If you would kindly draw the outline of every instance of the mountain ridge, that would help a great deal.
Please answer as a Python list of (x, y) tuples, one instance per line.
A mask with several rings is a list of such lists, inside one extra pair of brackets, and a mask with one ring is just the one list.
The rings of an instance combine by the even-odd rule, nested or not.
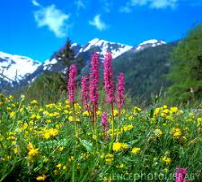
[[(55, 53), (48, 59), (43, 62), (42, 63), (31, 58), (24, 56), (8, 54), (9, 53), (0, 52), (0, 86), (7, 84), (12, 87), (17, 84), (26, 83), (31, 83), (39, 76), (45, 71), (62, 71), (62, 67), (60, 63), (56, 59), (57, 52), (65, 48), (63, 46)], [(107, 51), (112, 52), (113, 60), (120, 56), (124, 53), (131, 51), (135, 52), (143, 50), (150, 47), (155, 47), (161, 45), (166, 44), (164, 41), (153, 39), (145, 41), (140, 44), (136, 46), (131, 46), (119, 43), (112, 42), (97, 38), (93, 38), (95, 39), (90, 40), (87, 44), (83, 46), (77, 43), (72, 43), (71, 47), (75, 53), (75, 57), (82, 57), (87, 64), (91, 63), (90, 62), (92, 53), (97, 51), (100, 55), (101, 63), (104, 59), (104, 56)]]

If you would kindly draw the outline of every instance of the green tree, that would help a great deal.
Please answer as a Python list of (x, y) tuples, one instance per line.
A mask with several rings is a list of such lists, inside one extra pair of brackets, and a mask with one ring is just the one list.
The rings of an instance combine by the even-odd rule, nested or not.
[(83, 58), (81, 57), (76, 58), (74, 50), (73, 51), (71, 44), (72, 46), (70, 39), (68, 39), (65, 45), (56, 55), (56, 57), (57, 61), (61, 63), (61, 68), (62, 66), (63, 70), (60, 74), (60, 79), (61, 79), (63, 84), (62, 85), (63, 90), (66, 90), (67, 86), (66, 87), (67, 83), (69, 70), (70, 65), (72, 64), (76, 64), (78, 68), (78, 72), (80, 73), (82, 68), (83, 68), (84, 64)]
[(168, 93), (173, 103), (181, 103), (194, 102), (197, 100), (201, 99), (202, 93), (202, 24), (199, 24), (190, 31), (187, 35), (178, 45), (174, 50), (172, 54), (172, 63), (171, 70), (169, 75), (169, 79), (173, 82), (173, 85), (169, 88)]
[(71, 47), (71, 41), (68, 39), (64, 47), (65, 48), (60, 49), (62, 50), (58, 52), (56, 56), (56, 59), (64, 65), (64, 66), (69, 67), (75, 60), (75, 54)]

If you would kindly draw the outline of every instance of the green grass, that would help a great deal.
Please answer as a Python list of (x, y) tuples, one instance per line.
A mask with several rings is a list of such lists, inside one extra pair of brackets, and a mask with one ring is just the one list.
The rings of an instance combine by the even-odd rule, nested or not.
[[(0, 181), (16, 181), (25, 182), (38, 180), (51, 181), (121, 181), (128, 180), (132, 181), (136, 180), (141, 181), (174, 181), (173, 175), (177, 166), (182, 167), (187, 167), (188, 173), (187, 178), (191, 181), (202, 181), (202, 176), (201, 172), (202, 166), (202, 155), (201, 151), (202, 147), (202, 119), (200, 114), (196, 116), (188, 110), (181, 110), (175, 107), (168, 108), (165, 106), (159, 108), (155, 107), (142, 111), (139, 107), (123, 108), (120, 119), (115, 108), (115, 119), (114, 117), (115, 128), (114, 135), (112, 135), (111, 124), (111, 113), (105, 102), (99, 110), (96, 122), (97, 129), (92, 131), (90, 118), (79, 104), (75, 105), (77, 123), (74, 120), (74, 115), (70, 103), (63, 99), (56, 103), (42, 106), (36, 101), (29, 102), (23, 98), (15, 99), (11, 97), (6, 98), (2, 94), (0, 97)], [(108, 112), (109, 130), (106, 134), (108, 141), (103, 138), (103, 127), (100, 126), (101, 116), (102, 112)], [(117, 129), (120, 124), (120, 130)]]

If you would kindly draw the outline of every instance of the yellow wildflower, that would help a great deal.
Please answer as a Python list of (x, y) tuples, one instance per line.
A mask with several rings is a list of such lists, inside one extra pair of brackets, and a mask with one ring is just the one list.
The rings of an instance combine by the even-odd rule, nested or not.
[(174, 138), (178, 138), (179, 140), (179, 138), (182, 134), (182, 131), (178, 128), (173, 128), (171, 132)]
[(62, 164), (58, 164), (56, 167), (59, 169), (62, 169), (63, 165)]
[(133, 148), (131, 152), (134, 154), (136, 154), (140, 152), (140, 148), (134, 147), (136, 148)]
[(88, 111), (84, 111), (82, 114), (83, 116), (87, 116), (88, 117), (89, 116), (89, 112)]
[(32, 100), (30, 103), (33, 105), (37, 105), (39, 103), (35, 100)]
[(16, 155), (18, 153), (18, 149), (15, 147), (13, 150)]
[(160, 138), (162, 135), (162, 131), (159, 129), (155, 129), (154, 132), (156, 136)]
[(20, 97), (22, 101), (23, 100), (25, 99), (25, 95), (21, 95)]
[(133, 125), (131, 124), (132, 125), (127, 125), (123, 126), (123, 130), (126, 132), (127, 131), (129, 131), (133, 129)]
[(39, 176), (35, 179), (38, 181), (46, 181), (44, 180), (48, 177), (47, 176), (43, 174), (42, 176)]
[(120, 151), (121, 149), (121, 143), (117, 142), (115, 143), (113, 143), (113, 151)]
[(27, 146), (27, 150), (30, 150), (34, 148), (33, 144), (30, 142), (29, 142)]
[(128, 148), (128, 145), (126, 143), (122, 143), (116, 142), (114, 143), (113, 144), (113, 148), (112, 146), (113, 151), (116, 151), (117, 152)]
[(74, 161), (74, 156), (70, 156), (68, 160), (70, 162)]
[(64, 146), (60, 146), (62, 147), (59, 147), (59, 151), (62, 152), (64, 150)]
[(39, 153), (39, 148), (34, 148), (33, 144), (30, 142), (29, 142), (27, 146), (28, 154), (29, 157), (33, 157), (38, 155)]
[(121, 143), (121, 148), (123, 149), (127, 149), (128, 147), (129, 146), (125, 143)]
[(163, 161), (167, 164), (165, 165), (169, 165), (171, 162), (171, 158), (165, 156), (162, 158), (162, 162)]
[(15, 116), (15, 112), (11, 112), (9, 115), (11, 118)]
[(107, 162), (111, 162), (115, 159), (114, 158), (113, 154), (108, 153), (105, 157), (105, 161)]
[(31, 149), (28, 153), (28, 156), (31, 157), (37, 156), (39, 153), (39, 148), (35, 148)]
[(123, 164), (119, 164), (121, 165), (117, 165), (116, 168), (122, 168), (126, 165)]
[(74, 120), (73, 116), (69, 116), (68, 120), (71, 122)]
[(49, 132), (45, 132), (43, 135), (43, 138), (47, 140), (47, 138), (48, 140), (51, 136)]
[(96, 112), (97, 116), (100, 117), (101, 117), (101, 111), (99, 110), (97, 111)]
[(52, 121), (49, 119), (44, 122), (48, 123), (51, 123)]
[(113, 115), (114, 117), (118, 115), (118, 110), (116, 109), (113, 110)]
[(155, 118), (158, 117), (158, 116), (160, 112), (160, 108), (156, 108), (154, 112), (154, 116)]
[(173, 114), (177, 113), (179, 109), (176, 107), (171, 107), (170, 109), (170, 113)]
[[(131, 121), (133, 120), (133, 117), (132, 116), (128, 116), (128, 120)], [(137, 116), (136, 114), (135, 116)]]
[(10, 100), (13, 100), (14, 97), (11, 95), (8, 97)]

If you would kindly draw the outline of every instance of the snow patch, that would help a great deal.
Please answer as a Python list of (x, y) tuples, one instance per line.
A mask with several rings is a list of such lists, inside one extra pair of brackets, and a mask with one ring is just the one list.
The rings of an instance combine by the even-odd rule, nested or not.
[(15, 81), (19, 82), (21, 80), (26, 76), (29, 74), (33, 73), (41, 64), (40, 62), (32, 60), (33, 59), (24, 56), (14, 55), (9, 54), (2, 52), (0, 52), (0, 60), (1, 58), (0, 67), (0, 73), (8, 79), (9, 79), (9, 82)]

